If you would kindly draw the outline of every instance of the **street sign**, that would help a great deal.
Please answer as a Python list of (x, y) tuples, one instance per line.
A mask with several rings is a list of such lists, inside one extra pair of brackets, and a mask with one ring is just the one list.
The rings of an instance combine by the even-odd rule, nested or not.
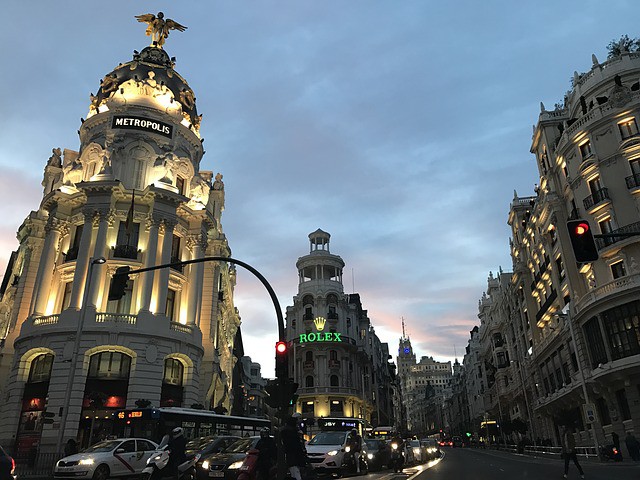
[(583, 404), (584, 411), (584, 415), (587, 422), (588, 423), (592, 423), (596, 421), (596, 417), (594, 405), (590, 404), (585, 404), (584, 406)]

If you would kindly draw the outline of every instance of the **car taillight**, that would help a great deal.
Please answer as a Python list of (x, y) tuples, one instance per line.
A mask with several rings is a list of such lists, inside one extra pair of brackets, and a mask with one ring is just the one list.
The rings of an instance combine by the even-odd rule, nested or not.
[(15, 460), (12, 458), (11, 457), (11, 462), (12, 466), (11, 470), (11, 474), (13, 474), (15, 470), (16, 464)]
[(616, 455), (618, 454), (618, 450), (615, 448), (613, 448), (613, 454)]

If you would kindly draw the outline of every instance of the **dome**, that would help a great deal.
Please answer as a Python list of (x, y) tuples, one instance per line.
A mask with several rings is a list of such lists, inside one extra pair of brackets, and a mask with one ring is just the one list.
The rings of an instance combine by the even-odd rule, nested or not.
[(145, 47), (139, 54), (136, 50), (132, 61), (120, 65), (104, 77), (96, 95), (91, 96), (90, 116), (102, 111), (100, 107), (107, 104), (109, 100), (120, 100), (127, 101), (132, 97), (152, 99), (157, 105), (168, 111), (170, 109), (179, 111), (188, 126), (198, 132), (201, 118), (197, 113), (195, 96), (185, 79), (174, 70), (175, 58), (170, 58), (164, 50), (153, 46)]

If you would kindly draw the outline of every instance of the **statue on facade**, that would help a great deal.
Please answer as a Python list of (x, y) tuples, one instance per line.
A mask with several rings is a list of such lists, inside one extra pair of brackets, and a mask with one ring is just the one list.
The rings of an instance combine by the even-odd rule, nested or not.
[(160, 48), (164, 45), (165, 39), (169, 36), (170, 30), (184, 31), (188, 28), (170, 19), (165, 20), (163, 12), (159, 12), (157, 16), (153, 14), (144, 14), (135, 16), (138, 22), (143, 23), (147, 23), (146, 35), (151, 37), (152, 41), (151, 45)]
[(213, 184), (213, 190), (223, 190), (224, 188), (224, 184), (222, 180), (223, 176), (222, 174), (218, 173), (217, 173), (215, 177), (215, 180)]
[(60, 168), (62, 167), (62, 152), (60, 148), (53, 148), (52, 151), (52, 156), (48, 159), (47, 166), (50, 166)]

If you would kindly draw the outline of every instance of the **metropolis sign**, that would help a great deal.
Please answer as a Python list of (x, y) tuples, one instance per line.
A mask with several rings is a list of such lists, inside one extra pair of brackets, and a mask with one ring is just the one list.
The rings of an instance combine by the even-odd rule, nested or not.
[(114, 115), (112, 122), (112, 128), (117, 128), (141, 130), (162, 135), (169, 138), (172, 137), (173, 126), (156, 120), (150, 120), (142, 117)]

